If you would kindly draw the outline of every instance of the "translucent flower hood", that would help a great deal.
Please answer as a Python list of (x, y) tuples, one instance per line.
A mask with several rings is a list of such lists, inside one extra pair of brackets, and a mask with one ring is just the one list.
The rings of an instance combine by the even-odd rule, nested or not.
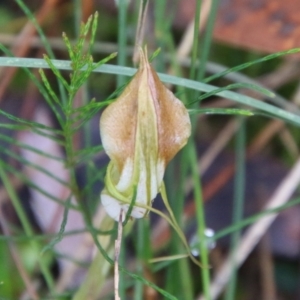
[(123, 221), (133, 198), (135, 202), (130, 215), (134, 218), (141, 218), (148, 214), (148, 209), (159, 192), (162, 183), (165, 170), (167, 165), (180, 149), (186, 144), (191, 132), (191, 126), (189, 116), (185, 107), (179, 99), (163, 85), (158, 76), (149, 63), (147, 57), (147, 53), (140, 49), (140, 65), (138, 71), (119, 97), (105, 109), (100, 118), (100, 133), (104, 149), (110, 158), (105, 179), (105, 186), (101, 194), (101, 201), (107, 213), (118, 222), (122, 210)]

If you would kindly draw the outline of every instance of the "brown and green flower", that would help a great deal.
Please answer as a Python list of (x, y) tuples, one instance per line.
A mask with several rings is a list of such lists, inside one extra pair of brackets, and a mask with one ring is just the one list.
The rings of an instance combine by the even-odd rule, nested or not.
[(159, 193), (166, 167), (170, 161), (182, 147), (186, 144), (191, 132), (191, 126), (188, 112), (180, 100), (175, 97), (173, 93), (164, 86), (156, 73), (148, 62), (147, 53), (140, 50), (140, 65), (138, 71), (119, 97), (105, 109), (100, 119), (100, 132), (104, 149), (111, 160), (108, 166), (105, 181), (105, 187), (101, 194), (101, 201), (108, 214), (115, 220), (118, 220), (122, 209), (124, 218), (136, 191), (136, 199), (130, 215), (134, 218), (141, 218), (148, 214), (147, 207), (151, 206), (153, 200)]

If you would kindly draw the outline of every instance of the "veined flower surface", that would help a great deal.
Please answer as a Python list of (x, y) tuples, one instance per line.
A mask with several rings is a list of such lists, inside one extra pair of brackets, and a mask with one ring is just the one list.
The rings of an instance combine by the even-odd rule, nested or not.
[(162, 83), (148, 61), (147, 54), (140, 50), (140, 65), (138, 71), (119, 97), (105, 109), (100, 118), (100, 131), (103, 147), (111, 160), (108, 166), (105, 181), (105, 187), (101, 194), (101, 201), (108, 214), (118, 222), (121, 210), (123, 211), (123, 220), (136, 192), (136, 199), (130, 215), (135, 218), (143, 218), (148, 212), (146, 206), (151, 206), (153, 200), (159, 192), (167, 164), (186, 143), (191, 132), (191, 126), (188, 113), (184, 105)]

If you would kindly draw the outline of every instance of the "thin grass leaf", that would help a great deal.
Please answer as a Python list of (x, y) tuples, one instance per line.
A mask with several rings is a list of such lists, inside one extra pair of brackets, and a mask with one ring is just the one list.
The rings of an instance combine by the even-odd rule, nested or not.
[(94, 42), (95, 44), (96, 33), (98, 26), (98, 18), (99, 16), (97, 10), (94, 14), (94, 15), (92, 23), (91, 38), (89, 44), (88, 53), (92, 54), (93, 50)]
[[(57, 104), (62, 108), (62, 104), (58, 97), (53, 90), (43, 70), (41, 69), (39, 69), (39, 71), (42, 81), (44, 84), (49, 94), (53, 100), (53, 102)], [(52, 108), (53, 105), (50, 101), (50, 104), (47, 100), (49, 99), (46, 99), (46, 100), (51, 108)], [(55, 108), (55, 115), (60, 115)]]
[(207, 299), (211, 299), (210, 294), (210, 279), (209, 264), (207, 244), (206, 242), (207, 238), (205, 234), (206, 225), (205, 218), (203, 201), (201, 181), (200, 182), (197, 160), (196, 147), (193, 141), (191, 139), (187, 145), (187, 149), (189, 156), (189, 162), (192, 174), (193, 181), (194, 185), (194, 196), (196, 208), (197, 232), (198, 240), (201, 241), (199, 247), (199, 251), (202, 265), (205, 266), (201, 270), (201, 274), (204, 294)]
[(267, 209), (254, 215), (244, 219), (241, 221), (233, 225), (227, 227), (217, 232), (212, 238), (213, 241), (217, 241), (217, 240), (235, 232), (236, 230), (240, 230), (247, 226), (252, 224), (254, 223), (261, 218), (269, 214), (271, 214), (278, 213), (296, 205), (300, 204), (300, 198), (296, 198), (289, 201), (285, 204), (272, 209)]
[(246, 88), (252, 90), (256, 91), (270, 98), (275, 96), (276, 95), (272, 92), (263, 87), (257, 85), (246, 83), (233, 83), (235, 84), (231, 84), (224, 87), (218, 88), (215, 90), (204, 94), (198, 97), (198, 99), (194, 101), (188, 103), (187, 106), (189, 106), (195, 103), (200, 102), (205, 99), (212, 96), (217, 94), (223, 91), (234, 89)]
[[(295, 104), (290, 102), (290, 101), (278, 94), (274, 91), (271, 92), (274, 92), (274, 97), (270, 98), (268, 97), (266, 98), (272, 102), (272, 103), (295, 113), (300, 114), (300, 109)], [(234, 82), (239, 83), (247, 83), (256, 85), (261, 86), (261, 83), (257, 80), (253, 79), (246, 75), (239, 72), (233, 72), (235, 73), (230, 73), (224, 76), (227, 79)], [(219, 64), (209, 62), (207, 67), (207, 71), (214, 73), (222, 72), (228, 70), (228, 68)]]
[[(219, 0), (212, 0), (211, 2), (211, 6), (209, 12), (209, 16), (205, 28), (204, 38), (202, 41), (201, 45), (200, 62), (201, 62), (198, 69), (197, 79), (198, 81), (202, 81), (205, 74), (206, 65), (208, 60), (212, 41), (213, 31), (219, 3)], [(202, 0), (196, 0), (201, 3), (202, 3)], [(198, 28), (199, 27), (199, 23), (197, 23)], [(193, 79), (195, 78), (190, 78)]]
[[(287, 111), (276, 107), (267, 103), (260, 101), (248, 96), (229, 91), (223, 91), (216, 94), (218, 96), (235, 101), (235, 102), (255, 108), (260, 110), (264, 112), (267, 112), (278, 118), (298, 126), (300, 125), (300, 116)], [(161, 75), (161, 79), (166, 82), (170, 82), (190, 88), (203, 91), (209, 92), (213, 91), (214, 87), (201, 83), (185, 79), (180, 79), (172, 76), (166, 75)]]
[[(300, 126), (300, 116), (297, 115), (258, 100), (254, 99), (254, 98), (229, 91), (223, 91), (217, 94), (217, 95), (234, 101), (269, 113), (278, 118), (293, 124)], [(205, 92), (210, 92), (218, 88), (216, 87), (187, 79), (177, 77), (164, 74), (158, 74), (161, 80), (165, 82)], [(7, 58), (0, 57), (0, 66), (10, 66), (48, 68), (48, 67), (43, 60), (36, 59), (14, 58), (10, 58), (8, 61)], [(103, 65), (93, 71), (100, 72), (110, 74), (118, 74), (132, 76), (136, 70), (136, 69), (111, 65)], [(55, 60), (51, 62), (58, 68), (66, 70), (70, 70), (70, 61), (59, 61)]]
[(188, 110), (189, 114), (193, 115), (194, 114), (201, 114), (220, 115), (237, 115), (250, 116), (254, 116), (255, 114), (255, 113), (249, 110), (242, 109), (228, 108), (230, 109), (222, 108), (209, 108), (205, 109), (190, 109)]
[[(91, 73), (93, 69), (93, 60), (92, 56), (88, 56), (83, 62), (80, 66), (73, 66), (74, 70), (75, 71), (71, 74), (70, 93), (70, 97), (72, 97), (78, 90), (87, 80)], [(82, 69), (85, 65), (85, 68), (82, 72)]]
[(14, 124), (2, 123), (1, 125), (0, 123), (0, 128), (6, 129), (19, 131), (28, 130), (28, 126), (26, 125), (18, 125)]
[(199, 52), (199, 25), (200, 21), (201, 5), (201, 1), (197, 0), (196, 3), (195, 15), (194, 20), (194, 25), (193, 40), (193, 44), (191, 58), (191, 67), (190, 71), (189, 78), (193, 80), (196, 79), (196, 63), (198, 56)]
[[(55, 65), (53, 64), (51, 59), (46, 55), (43, 55), (44, 59), (54, 74), (59, 80), (59, 82), (61, 82), (66, 90), (69, 92), (69, 90), (70, 88), (68, 83), (64, 78), (59, 71), (59, 69), (55, 67)], [(50, 88), (52, 91), (51, 85)]]
[[(85, 24), (82, 23), (80, 27), (80, 33), (76, 48), (78, 55), (83, 52), (84, 48), (84, 43), (91, 26), (93, 19), (96, 16), (90, 16)], [(76, 60), (79, 61), (81, 60)]]
[(187, 258), (188, 256), (188, 254), (176, 254), (178, 255), (173, 255), (161, 257), (155, 258), (150, 260), (149, 263), (157, 263), (167, 261), (180, 260), (178, 259)]
[[(243, 218), (245, 202), (245, 182), (246, 178), (245, 171), (245, 154), (246, 127), (245, 120), (241, 117), (238, 119), (239, 123), (239, 127), (235, 143), (235, 161), (236, 169), (234, 181), (234, 190), (232, 212), (232, 223), (234, 224), (240, 222)], [(235, 299), (236, 295), (237, 275), (237, 265), (235, 260), (237, 247), (241, 234), (241, 230), (237, 230), (231, 235), (230, 244), (230, 252), (232, 268), (231, 277), (226, 291), (225, 298), (227, 300)]]
[(150, 64), (161, 52), (161, 48), (157, 48), (152, 54), (149, 59)]
[(164, 261), (163, 259), (163, 261), (155, 263), (152, 268), (153, 272), (155, 273), (167, 268), (171, 265), (172, 265), (173, 261), (166, 260)]
[(259, 59), (242, 64), (218, 73), (208, 77), (203, 80), (206, 84), (207, 83), (215, 79), (220, 78), (230, 73), (240, 71), (247, 68), (259, 63), (262, 63), (285, 55), (298, 53), (300, 52), (300, 48), (294, 48), (289, 50), (283, 51), (268, 55)]
[(45, 253), (48, 250), (53, 250), (54, 246), (62, 240), (65, 235), (65, 227), (66, 227), (69, 210), (69, 209), (68, 205), (71, 203), (72, 197), (70, 196), (66, 201), (66, 205), (64, 209), (63, 217), (59, 232), (53, 240), (41, 250), (41, 255)]
[(98, 62), (93, 64), (93, 69), (92, 69), (93, 71), (99, 68), (103, 65), (107, 63), (109, 61), (117, 56), (118, 54), (119, 53), (115, 52), (113, 53), (112, 53), (100, 61)]
[[(39, 72), (41, 76), (42, 82), (43, 82), (46, 89), (50, 97), (49, 97), (47, 96), (45, 99), (49, 106), (53, 112), (58, 122), (63, 129), (64, 125), (64, 122), (62, 114), (58, 110), (55, 105), (55, 103), (59, 105), (61, 109), (63, 109), (62, 102), (61, 104), (57, 96), (51, 87), (51, 86), (43, 70), (39, 68)], [(50, 99), (50, 98), (51, 97), (53, 99), (53, 103)]]

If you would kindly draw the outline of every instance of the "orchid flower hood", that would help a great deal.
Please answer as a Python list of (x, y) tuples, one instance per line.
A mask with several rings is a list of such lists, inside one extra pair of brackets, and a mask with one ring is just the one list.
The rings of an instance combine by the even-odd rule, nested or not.
[(173, 93), (164, 86), (148, 61), (147, 54), (141, 48), (139, 69), (119, 97), (103, 111), (100, 120), (100, 131), (103, 147), (110, 159), (105, 178), (105, 186), (101, 194), (101, 201), (107, 213), (115, 220), (119, 220), (121, 211), (123, 212), (122, 219), (123, 221), (131, 203), (135, 197), (134, 205), (130, 217), (141, 218), (148, 214), (148, 209), (159, 192), (167, 164), (186, 143), (191, 133), (191, 125), (188, 113), (182, 102), (175, 97)]

